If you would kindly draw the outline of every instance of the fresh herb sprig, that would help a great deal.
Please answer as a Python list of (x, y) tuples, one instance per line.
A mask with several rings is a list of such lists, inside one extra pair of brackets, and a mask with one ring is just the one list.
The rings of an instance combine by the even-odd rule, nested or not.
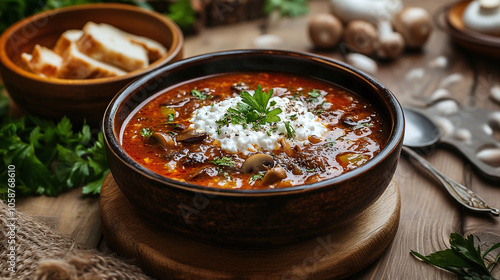
[(220, 131), (221, 127), (230, 123), (235, 124), (241, 124), (244, 128), (248, 124), (252, 124), (254, 129), (258, 129), (259, 125), (272, 124), (281, 120), (278, 115), (283, 111), (279, 108), (270, 109), (269, 101), (273, 94), (273, 90), (271, 88), (267, 93), (263, 91), (261, 85), (259, 84), (256, 89), (253, 95), (252, 95), (245, 91), (241, 94), (242, 102), (237, 104), (236, 108), (229, 108), (224, 117), (216, 122)]
[(206, 100), (208, 98), (213, 98), (213, 96), (209, 94), (205, 94), (204, 92), (197, 90), (196, 86), (191, 92), (192, 96), (193, 96), (201, 100)]
[(497, 243), (492, 246), (483, 253), (481, 252), (481, 248), (474, 244), (474, 235), (469, 235), (465, 238), (461, 235), (457, 233), (452, 233), (450, 236), (450, 248), (424, 256), (414, 251), (410, 253), (417, 258), (427, 263), (455, 274), (462, 279), (469, 280), (496, 280), (491, 274), (491, 272), (494, 267), (500, 260), (500, 254), (499, 252), (493, 261), (486, 265), (485, 260), (486, 256), (494, 250), (500, 248), (500, 243)]
[(306, 14), (309, 10), (307, 0), (266, 0), (264, 10), (268, 14), (275, 10), (277, 10), (282, 17), (294, 17)]
[(296, 133), (294, 128), (292, 127), (294, 126), (291, 126), (289, 121), (287, 121), (285, 122), (286, 136), (288, 138), (292, 138), (294, 137)]
[(151, 137), (154, 133), (154, 129), (150, 127), (144, 127), (142, 128), (141, 128), (139, 132), (142, 137), (147, 138)]
[(234, 164), (233, 160), (229, 157), (228, 157), (222, 156), (224, 157), (219, 157), (215, 158), (212, 160), (210, 162), (220, 167), (220, 166), (224, 166), (233, 167), (234, 165)]
[[(20, 119), (14, 119), (6, 118), (0, 126), (0, 180), (7, 182), (7, 172), (9, 164), (15, 166), (17, 173), (23, 176), (16, 176), (16, 192), (17, 196), (42, 195), (57, 196), (66, 190), (83, 185), (83, 194), (99, 194), (104, 179), (109, 172), (102, 133), (98, 133), (96, 139), (92, 140), (93, 136), (88, 125), (83, 125), (80, 132), (74, 133), (70, 120), (64, 117), (58, 124), (28, 115)], [(6, 184), (0, 184), (0, 198), (5, 200), (8, 189)]]

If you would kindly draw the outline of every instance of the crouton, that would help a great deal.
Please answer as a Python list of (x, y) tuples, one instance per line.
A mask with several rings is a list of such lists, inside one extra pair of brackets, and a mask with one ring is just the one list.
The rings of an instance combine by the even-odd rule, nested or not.
[(30, 65), (29, 65), (32, 58), (32, 55), (27, 53), (22, 53), (21, 55), (20, 66), (25, 70), (32, 72)]
[(82, 37), (83, 31), (79, 30), (66, 30), (60, 37), (56, 43), (54, 48), (54, 52), (62, 56), (68, 47), (70, 46), (71, 42), (75, 42)]
[(107, 28), (92, 22), (88, 22), (83, 28), (83, 35), (77, 42), (78, 49), (83, 53), (95, 59), (123, 69), (127, 71), (131, 71), (143, 68), (149, 65), (149, 60), (145, 49), (139, 45), (131, 43), (128, 39), (118, 33), (114, 32)]
[(110, 33), (114, 32), (123, 36), (133, 43), (142, 46), (147, 52), (149, 62), (152, 62), (162, 57), (167, 53), (167, 49), (163, 45), (156, 41), (149, 38), (128, 33), (108, 24), (101, 23), (100, 25), (102, 29), (109, 31)]
[[(47, 77), (57, 77), (57, 74), (61, 66), (62, 58), (57, 54), (51, 50), (45, 47), (41, 46), (37, 44), (34, 48), (31, 59), (28, 64), (31, 71), (37, 74), (41, 74)], [(25, 59), (29, 58), (25, 56)]]
[(62, 65), (58, 74), (59, 78), (68, 79), (84, 79), (95, 78), (112, 77), (126, 74), (126, 72), (117, 68), (94, 59), (80, 52), (75, 43), (71, 43), (64, 53)]

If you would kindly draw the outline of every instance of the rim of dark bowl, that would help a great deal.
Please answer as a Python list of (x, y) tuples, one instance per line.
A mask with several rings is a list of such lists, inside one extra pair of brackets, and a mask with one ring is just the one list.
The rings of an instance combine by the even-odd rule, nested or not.
[[(355, 68), (337, 60), (313, 54), (293, 51), (242, 49), (209, 53), (187, 58), (157, 69), (137, 79), (126, 86), (112, 99), (105, 112), (102, 125), (104, 139), (110, 151), (123, 163), (149, 179), (180, 189), (228, 196), (257, 196), (282, 195), (313, 190), (342, 182), (366, 172), (386, 159), (402, 142), (404, 134), (404, 120), (403, 109), (393, 93), (378, 81), (369, 75)], [(394, 115), (393, 124), (390, 135), (383, 149), (374, 157), (359, 167), (333, 178), (314, 183), (285, 188), (250, 190), (214, 188), (197, 185), (171, 179), (149, 170), (130, 157), (121, 146), (119, 142), (119, 136), (115, 132), (115, 114), (126, 97), (161, 73), (165, 73), (190, 64), (213, 60), (221, 57), (242, 56), (240, 55), (253, 56), (286, 56), (305, 59), (328, 64), (336, 68), (341, 68), (363, 78), (381, 94), (383, 99), (387, 101)], [(161, 88), (144, 100), (140, 101), (138, 105), (142, 104), (152, 96), (165, 88)], [(130, 109), (128, 116), (135, 111)]]

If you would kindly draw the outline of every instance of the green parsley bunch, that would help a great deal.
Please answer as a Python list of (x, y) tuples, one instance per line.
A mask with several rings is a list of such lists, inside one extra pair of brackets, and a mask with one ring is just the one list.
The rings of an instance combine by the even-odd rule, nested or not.
[[(0, 126), (0, 181), (7, 182), (7, 171), (9, 165), (14, 165), (16, 172), (16, 192), (18, 196), (43, 195), (56, 196), (68, 189), (84, 185), (83, 194), (95, 194), (99, 193), (105, 177), (109, 172), (102, 132), (97, 133), (97, 138), (93, 141), (90, 127), (84, 123), (79, 133), (74, 133), (72, 125), (69, 119), (65, 117), (60, 122), (56, 123), (28, 115), (20, 119), (5, 118)], [(5, 199), (7, 192), (7, 184), (0, 184), (0, 198)]]

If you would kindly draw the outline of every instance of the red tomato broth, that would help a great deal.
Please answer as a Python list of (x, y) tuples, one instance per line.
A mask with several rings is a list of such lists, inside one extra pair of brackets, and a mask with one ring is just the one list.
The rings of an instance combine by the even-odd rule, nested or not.
[[(122, 146), (131, 157), (145, 167), (165, 177), (198, 185), (223, 188), (254, 189), (280, 188), (312, 183), (332, 178), (356, 168), (372, 158), (381, 151), (388, 139), (388, 128), (376, 108), (358, 95), (333, 84), (313, 78), (281, 73), (251, 73), (224, 74), (197, 79), (169, 89), (150, 100), (136, 112), (126, 125), (122, 138)], [(239, 95), (238, 91), (231, 89), (232, 85), (245, 83), (252, 91), (260, 84), (265, 92), (274, 89), (274, 96), (295, 98), (307, 105), (309, 111), (314, 112), (327, 127), (329, 131), (312, 143), (301, 146), (296, 145), (286, 150), (293, 155), (288, 155), (283, 147), (270, 151), (257, 151), (245, 156), (241, 153), (232, 153), (222, 150), (218, 142), (208, 137), (196, 143), (181, 143), (177, 141), (175, 147), (165, 149), (150, 139), (142, 136), (140, 132), (143, 128), (150, 128), (154, 131), (175, 134), (183, 133), (181, 129), (189, 127), (193, 110)], [(261, 179), (251, 180), (260, 173), (241, 173), (241, 166), (249, 156), (258, 153), (270, 154), (273, 158), (276, 166), (282, 166), (286, 172), (286, 178), (271, 185), (261, 185)], [(216, 165), (210, 161), (223, 157), (230, 158), (233, 166)], [(203, 100), (193, 97), (191, 92), (194, 88), (212, 96)], [(314, 89), (328, 93), (312, 101), (308, 95)], [(173, 120), (164, 112), (173, 113), (172, 108), (176, 111)], [(168, 165), (172, 162), (176, 162), (175, 169)], [(324, 103), (330, 104), (330, 108), (325, 108)], [(343, 136), (338, 137), (341, 132)]]

